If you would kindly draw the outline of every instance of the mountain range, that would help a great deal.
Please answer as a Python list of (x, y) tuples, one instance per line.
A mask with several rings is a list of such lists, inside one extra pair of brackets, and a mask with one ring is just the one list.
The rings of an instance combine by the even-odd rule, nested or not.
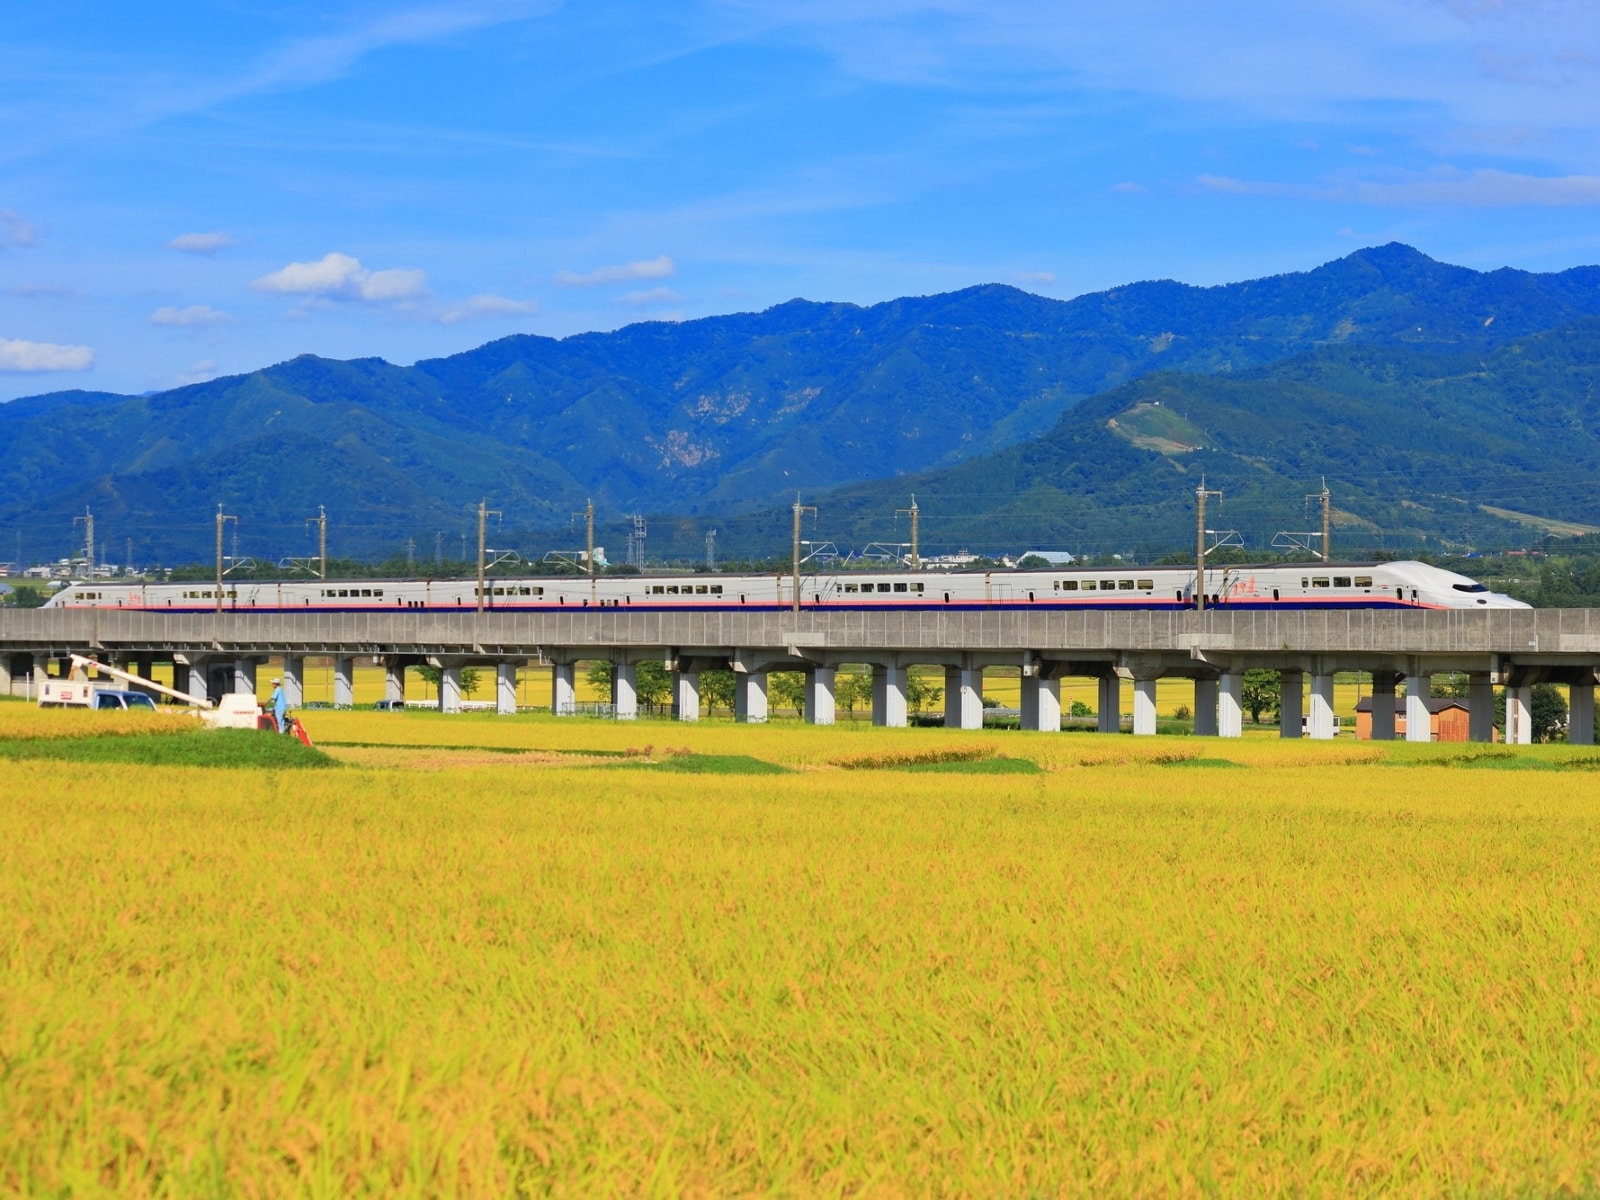
[(608, 545), (621, 540), (624, 513), (650, 514), (652, 552), (698, 553), (705, 528), (718, 525), (724, 553), (767, 554), (788, 545), (787, 502), (797, 490), (820, 509), (813, 536), (841, 542), (905, 539), (893, 515), (916, 492), (928, 548), (1022, 549), (1023, 543), (1151, 553), (1192, 543), (1193, 493), (1201, 477), (1223, 492), (1221, 518), (1259, 537), (1304, 523), (1303, 496), (1329, 477), (1343, 540), (1378, 546), (1511, 542), (1535, 529), (1600, 523), (1600, 507), (1579, 486), (1600, 459), (1593, 390), (1600, 335), (1600, 270), (1472, 272), (1396, 244), (1362, 250), (1310, 271), (1210, 288), (1149, 281), (1060, 302), (996, 284), (869, 306), (792, 301), (764, 311), (554, 339), (522, 335), (412, 366), (303, 357), (257, 371), (143, 396), (64, 391), (0, 404), (0, 539), (20, 530), (37, 557), (68, 553), (74, 515), (92, 508), (104, 541), (133, 538), (136, 559), (206, 559), (217, 505), (238, 516), (241, 550), (269, 557), (307, 551), (306, 518), (326, 506), (335, 553), (390, 555), (409, 535), (423, 550), (471, 528), (480, 497), (505, 515), (494, 539), (530, 552), (573, 541), (571, 514), (593, 498)]

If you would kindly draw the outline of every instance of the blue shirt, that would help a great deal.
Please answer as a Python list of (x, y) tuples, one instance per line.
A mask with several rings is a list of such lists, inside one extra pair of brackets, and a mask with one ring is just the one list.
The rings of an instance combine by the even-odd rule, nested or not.
[(279, 685), (274, 687), (270, 700), (270, 704), (276, 718), (281, 724), (287, 712), (287, 699), (283, 687)]

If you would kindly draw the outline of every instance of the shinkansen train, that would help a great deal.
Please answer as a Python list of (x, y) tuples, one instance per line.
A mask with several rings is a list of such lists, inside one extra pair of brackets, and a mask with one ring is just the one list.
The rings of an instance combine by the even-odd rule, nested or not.
[[(491, 578), (480, 597), (475, 579), (225, 581), (221, 605), (225, 611), (271, 613), (297, 612), (476, 611), (480, 606), (497, 611), (546, 611), (591, 607), (625, 608), (646, 611), (787, 609), (795, 602), (795, 580), (791, 574), (708, 574)], [(1039, 570), (897, 571), (802, 574), (799, 580), (800, 603), (805, 609), (827, 611), (1048, 609), (1053, 610), (1181, 610), (1196, 606), (1196, 570), (1192, 567), (1116, 567)], [(1203, 581), (1206, 607), (1249, 610), (1383, 608), (1461, 609), (1529, 607), (1466, 577), (1411, 560), (1377, 564), (1281, 564), (1208, 568)], [(209, 583), (132, 584), (98, 581), (64, 587), (45, 607), (126, 609), (179, 613), (216, 611), (216, 588)]]

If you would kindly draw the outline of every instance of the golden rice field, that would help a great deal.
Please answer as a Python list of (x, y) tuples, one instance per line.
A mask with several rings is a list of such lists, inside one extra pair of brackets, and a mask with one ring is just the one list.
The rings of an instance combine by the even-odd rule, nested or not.
[(136, 728), (125, 715), (55, 712), (0, 704), (0, 1193), (24, 1195), (1182, 1195), (1591, 1194), (1600, 1188), (1600, 760), (1594, 751), (888, 730), (308, 712), (311, 733), (343, 766), (327, 770), (146, 767), (16, 757), (41, 739)]

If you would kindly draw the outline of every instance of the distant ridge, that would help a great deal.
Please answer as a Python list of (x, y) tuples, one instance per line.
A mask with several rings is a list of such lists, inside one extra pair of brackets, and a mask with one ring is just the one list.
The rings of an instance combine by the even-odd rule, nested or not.
[(592, 496), (606, 519), (637, 510), (699, 521), (759, 510), (783, 497), (938, 471), (1056, 436), (1074, 405), (1150, 376), (1230, 378), (1333, 348), (1478, 353), (1600, 314), (1600, 267), (1549, 274), (1469, 271), (1396, 243), (1362, 250), (1313, 270), (1209, 288), (1148, 281), (1059, 302), (997, 284), (867, 306), (794, 300), (763, 311), (554, 339), (519, 334), (459, 355), (398, 367), (373, 358), (341, 362), (305, 356), (258, 371), (137, 398), (67, 391), (0, 404), (0, 536), (20, 527), (35, 553), (67, 554), (73, 514), (92, 504), (106, 537), (135, 539), (137, 557), (171, 560), (206, 556), (215, 504), (241, 514), (241, 550), (271, 557), (304, 551), (303, 516), (326, 504), (341, 553), (390, 554), (410, 535), (426, 546), (437, 530), (454, 537), (481, 496), (490, 496), (515, 528), (564, 537), (572, 512)]

